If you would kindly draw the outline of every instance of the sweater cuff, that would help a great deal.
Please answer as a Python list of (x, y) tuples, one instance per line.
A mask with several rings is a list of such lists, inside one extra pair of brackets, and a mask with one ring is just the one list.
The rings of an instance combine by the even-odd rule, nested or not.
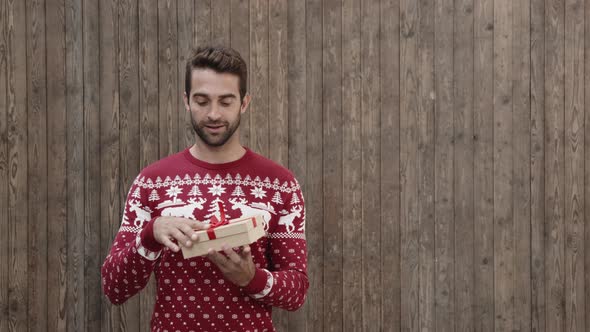
[(136, 241), (137, 248), (139, 253), (146, 258), (151, 260), (155, 260), (159, 255), (162, 249), (163, 249), (163, 245), (157, 242), (154, 237), (153, 232), (153, 226), (157, 218), (153, 218), (155, 219), (150, 220), (138, 235)]
[(250, 282), (250, 283), (243, 288), (244, 292), (256, 299), (266, 296), (270, 291), (274, 282), (274, 278), (270, 272), (264, 269), (259, 269), (256, 270), (254, 278)]

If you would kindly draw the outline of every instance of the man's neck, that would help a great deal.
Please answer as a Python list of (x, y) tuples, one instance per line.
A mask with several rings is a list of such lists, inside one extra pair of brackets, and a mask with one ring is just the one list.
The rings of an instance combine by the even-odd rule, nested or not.
[(216, 147), (210, 146), (199, 140), (190, 148), (190, 153), (196, 158), (202, 161), (213, 164), (218, 164), (231, 162), (240, 159), (244, 155), (246, 151), (238, 141), (232, 142), (228, 142), (222, 146)]

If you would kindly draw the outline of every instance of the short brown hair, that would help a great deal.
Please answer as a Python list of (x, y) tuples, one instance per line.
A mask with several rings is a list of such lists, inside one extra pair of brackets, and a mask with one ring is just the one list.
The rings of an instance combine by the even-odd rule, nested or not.
[(185, 81), (185, 91), (190, 103), (191, 76), (194, 69), (211, 69), (218, 73), (230, 73), (239, 77), (239, 86), (240, 100), (242, 101), (247, 91), (247, 67), (245, 61), (237, 51), (229, 47), (219, 46), (202, 46), (193, 51), (186, 64)]

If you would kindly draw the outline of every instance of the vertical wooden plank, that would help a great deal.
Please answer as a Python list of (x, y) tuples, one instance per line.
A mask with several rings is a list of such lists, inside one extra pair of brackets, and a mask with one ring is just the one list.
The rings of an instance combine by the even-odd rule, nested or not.
[(85, 302), (84, 253), (85, 247), (84, 217), (85, 213), (84, 204), (84, 136), (83, 85), (83, 68), (82, 1), (68, 0), (66, 4), (66, 104), (66, 131), (67, 143), (66, 150), (67, 168), (67, 270), (66, 276), (67, 292), (66, 300), (67, 306), (67, 330), (85, 330)]
[(165, 157), (178, 151), (178, 109), (178, 98), (183, 95), (177, 92), (177, 36), (177, 11), (176, 9), (177, 1), (169, 0), (163, 1), (158, 1), (158, 37), (159, 59), (159, 112), (160, 116), (159, 120), (160, 124), (159, 130), (160, 136), (159, 140), (160, 144), (160, 157)]
[[(276, 0), (274, 1), (269, 1), (268, 18), (268, 64), (269, 68), (268, 73), (268, 98), (267, 102), (269, 111), (268, 113), (269, 133), (269, 158), (285, 166), (288, 166), (288, 147), (287, 76), (288, 65), (287, 60), (287, 0)], [(281, 310), (273, 310), (273, 322), (277, 330), (289, 330), (289, 316), (288, 312)]]
[[(119, 83), (117, 54), (118, 56), (118, 40), (117, 36), (119, 24), (117, 0), (107, 2), (101, 2), (99, 8), (100, 36), (99, 40), (100, 54), (100, 86), (99, 90), (100, 100), (99, 114), (100, 118), (100, 146), (101, 194), (100, 198), (101, 204), (101, 237), (100, 254), (102, 260), (106, 257), (116, 233), (120, 226), (120, 203), (119, 190), (120, 172), (119, 159), (120, 155), (119, 122), (120, 115), (119, 106)], [(103, 313), (102, 330), (111, 331), (117, 331), (121, 329), (125, 329), (125, 325), (121, 318), (121, 309), (111, 304), (103, 296), (102, 309)], [(168, 135), (164, 141), (170, 143), (166, 147), (173, 145), (172, 141)]]
[[(8, 221), (9, 213), (8, 205), (9, 201), (9, 165), (8, 124), (8, 109), (7, 86), (8, 81), (7, 64), (7, 59), (8, 41), (7, 37), (8, 29), (8, 21), (7, 2), (3, 0), (0, 4), (0, 220), (4, 220)], [(9, 313), (9, 300), (8, 296), (9, 280), (9, 244), (8, 222), (0, 222), (0, 265), (7, 267), (0, 271), (0, 330), (4, 331), (8, 331)]]
[(565, 270), (564, 207), (564, 85), (564, 1), (546, 0), (545, 5), (545, 128), (545, 196), (546, 240), (545, 245), (546, 261), (546, 327), (547, 331), (557, 332), (565, 330)]
[[(138, 8), (137, 0), (120, 0), (118, 6), (119, 26), (115, 33), (118, 40), (118, 70), (120, 111), (119, 112), (119, 138), (120, 142), (119, 157), (120, 176), (119, 191), (120, 206), (124, 207), (127, 193), (139, 171), (139, 107), (138, 78), (139, 74), (138, 61)], [(125, 331), (139, 331), (140, 325), (140, 316), (139, 297), (135, 296), (127, 301), (121, 308), (121, 322)], [(181, 107), (178, 112), (182, 111)]]
[[(249, 2), (248, 0), (231, 0), (230, 7), (230, 46), (239, 52), (248, 66), (249, 81), (252, 74), (252, 68), (250, 65), (250, 25)], [(241, 119), (239, 131), (241, 144), (247, 146), (251, 146), (250, 137), (250, 125), (251, 113), (250, 110), (241, 115)], [(251, 90), (251, 85), (248, 83), (248, 94)]]
[[(347, 194), (342, 195), (343, 267), (353, 266), (358, 267), (362, 265), (362, 239), (358, 234), (362, 234), (361, 187), (361, 140), (358, 139), (361, 135), (361, 23), (359, 14), (361, 7), (361, 2), (356, 0), (345, 0), (342, 5), (342, 35), (346, 37), (342, 41), (342, 54), (347, 55), (342, 57), (342, 159), (342, 190)], [(358, 314), (353, 315), (347, 314), (351, 312), (362, 313), (362, 302), (358, 300), (362, 297), (362, 275), (355, 269), (344, 268), (342, 273), (343, 285), (343, 330), (356, 331), (362, 330), (362, 315)]]
[[(380, 136), (381, 154), (380, 166), (381, 190), (380, 194), (381, 206), (381, 267), (382, 293), (381, 304), (382, 310), (381, 315), (382, 327), (390, 331), (400, 331), (401, 294), (400, 279), (400, 229), (399, 225), (400, 207), (399, 175), (400, 161), (400, 142), (399, 138), (400, 114), (399, 103), (400, 99), (399, 34), (399, 2), (394, 0), (386, 0), (381, 2), (380, 15), (380, 70), (381, 76), (380, 91), (381, 95)], [(344, 208), (349, 204), (359, 204), (353, 199), (344, 201)], [(356, 223), (355, 219), (343, 221), (345, 225), (349, 223)], [(352, 191), (344, 190), (344, 197), (349, 196)], [(344, 164), (348, 163), (350, 159), (344, 156)], [(343, 311), (347, 313), (356, 311), (349, 310), (345, 307)], [(349, 255), (351, 251), (345, 250), (344, 257)], [(345, 230), (345, 237), (353, 237), (355, 233), (347, 235)], [(355, 316), (345, 314), (345, 321), (349, 321), (347, 316)], [(344, 263), (345, 268), (354, 265)], [(355, 177), (349, 181), (354, 182), (359, 178)], [(358, 122), (361, 118), (349, 119)], [(359, 135), (353, 135), (348, 139), (353, 139)], [(342, 54), (351, 55), (350, 51)], [(345, 290), (350, 289), (345, 283)], [(350, 120), (344, 117), (345, 122)], [(345, 297), (352, 295), (347, 293)], [(352, 107), (356, 107), (353, 102)]]
[[(324, 275), (330, 277), (324, 279), (323, 285), (324, 291), (324, 331), (341, 331), (343, 327), (343, 309), (342, 305), (343, 297), (343, 251), (342, 202), (343, 193), (342, 180), (342, 116), (341, 112), (342, 104), (341, 96), (342, 86), (342, 9), (340, 1), (324, 0), (322, 10), (323, 14), (322, 77), (323, 141), (324, 223), (323, 232), (324, 244), (323, 248), (324, 262)], [(271, 107), (272, 113), (276, 112), (276, 107)], [(277, 99), (272, 94), (270, 100)], [(372, 323), (378, 325), (378, 319)], [(271, 31), (275, 29), (271, 24)], [(271, 80), (271, 87), (275, 83)], [(370, 243), (374, 246), (378, 243)], [(272, 135), (274, 141), (276, 136)], [(271, 12), (271, 17), (275, 16)]]
[[(152, 73), (158, 72), (158, 48), (157, 39), (152, 37), (158, 34), (157, 27), (158, 18), (157, 11), (157, 7), (153, 5), (152, 0), (140, 0), (138, 5), (139, 15), (139, 52), (140, 56), (139, 67), (139, 76), (140, 138), (140, 168), (144, 168), (159, 158), (158, 139), (158, 77)], [(146, 287), (140, 294), (140, 331), (148, 331), (150, 328), (150, 322), (156, 299), (156, 287), (155, 278), (152, 276)]]
[(436, 263), (435, 272), (436, 276), (435, 293), (436, 308), (435, 313), (435, 322), (428, 327), (432, 329), (435, 325), (437, 330), (446, 331), (453, 331), (455, 327), (455, 316), (456, 312), (454, 298), (455, 294), (454, 257), (455, 246), (454, 222), (455, 218), (454, 214), (455, 194), (453, 186), (454, 182), (454, 168), (453, 161), (455, 138), (453, 123), (454, 112), (453, 43), (453, 20), (454, 16), (453, 1), (445, 0), (436, 2), (435, 9), (435, 36), (434, 40), (435, 46), (434, 66), (436, 106), (435, 127), (435, 220), (435, 256)]
[(195, 0), (194, 11), (195, 22), (194, 27), (195, 30), (194, 33), (195, 42), (196, 46), (203, 46), (210, 43), (211, 39), (211, 0)]
[[(211, 0), (211, 43), (214, 45), (222, 45), (226, 46), (230, 44), (230, 0)], [(267, 15), (267, 12), (262, 13)]]
[(474, 191), (473, 118), (474, 50), (473, 45), (474, 25), (474, 0), (462, 0), (455, 3), (454, 13), (453, 60), (454, 92), (454, 155), (453, 159), (454, 169), (454, 180), (455, 252), (454, 256), (455, 270), (455, 307), (456, 311), (455, 328), (459, 331), (473, 331), (475, 326), (474, 313), (474, 244), (473, 240), (476, 230), (474, 226)]
[[(418, 3), (419, 8), (417, 40), (418, 45), (417, 62), (417, 89), (416, 93), (417, 105), (417, 154), (418, 158), (417, 169), (418, 195), (417, 200), (417, 222), (419, 226), (419, 285), (419, 325), (421, 330), (435, 330), (436, 316), (436, 308), (435, 304), (437, 284), (436, 275), (436, 245), (435, 210), (436, 186), (435, 123), (435, 111), (434, 96), (436, 91), (435, 72), (436, 71), (434, 56), (436, 54), (435, 33), (436, 26), (435, 7), (433, 1), (423, 0)], [(453, 43), (447, 35), (447, 43)], [(448, 13), (452, 18), (452, 10)], [(452, 237), (444, 240), (452, 241)]]
[(269, 63), (268, 80), (269, 134), (270, 138), (269, 145), (269, 155), (271, 159), (283, 165), (288, 165), (288, 140), (287, 77), (288, 64), (287, 59), (287, 0), (276, 0), (269, 2), (269, 50), (268, 59)]
[(47, 169), (48, 204), (47, 219), (48, 256), (47, 287), (48, 296), (47, 311), (48, 321), (45, 329), (52, 331), (66, 331), (66, 287), (67, 221), (66, 217), (67, 197), (66, 149), (67, 145), (66, 132), (66, 85), (65, 0), (48, 0), (46, 8), (47, 45), (51, 45), (47, 50), (47, 80), (52, 83), (47, 85), (47, 150), (49, 155)]
[[(306, 41), (305, 30), (306, 6), (304, 1), (287, 1), (287, 51), (288, 71), (287, 75), (288, 125), (288, 158), (289, 168), (294, 174), (302, 187), (302, 191), (308, 205), (309, 201), (307, 184), (306, 141), (307, 134), (306, 115), (307, 110), (306, 103)], [(307, 331), (307, 312), (311, 310), (308, 300), (298, 311), (289, 314), (288, 326), (290, 331)], [(234, 16), (232, 15), (232, 48), (237, 46), (234, 42), (234, 37), (238, 42), (234, 29), (238, 22), (234, 22)], [(234, 1), (232, 1), (232, 14), (234, 13)], [(305, 212), (309, 217), (309, 209)], [(308, 251), (312, 249), (308, 243)], [(309, 228), (305, 231), (309, 234)]]
[(195, 143), (194, 131), (191, 124), (190, 117), (190, 113), (186, 111), (182, 97), (185, 92), (185, 74), (186, 62), (191, 53), (191, 50), (197, 46), (193, 44), (195, 39), (194, 34), (194, 0), (182, 0), (177, 3), (178, 35), (178, 39), (177, 43), (178, 51), (177, 71), (178, 75), (177, 81), (178, 86), (177, 89), (178, 93), (177, 100), (178, 117), (179, 121), (178, 126), (178, 148), (181, 150)]
[(531, 194), (530, 208), (531, 212), (531, 330), (545, 332), (545, 218), (544, 214), (545, 194), (545, 188), (544, 121), (544, 58), (545, 47), (544, 38), (544, 1), (531, 1), (531, 47), (530, 51), (531, 71), (530, 101), (531, 121), (530, 133), (531, 137), (531, 153), (530, 162), (531, 182), (530, 186)]
[(493, 0), (474, 0), (474, 85), (473, 90), (474, 120), (474, 179), (478, 179), (474, 183), (474, 260), (474, 299), (475, 303), (474, 312), (474, 330), (479, 331), (494, 331), (494, 309), (493, 236), (493, 92), (493, 28)]
[(379, 139), (380, 119), (380, 78), (379, 23), (380, 5), (379, 1), (369, 1), (361, 5), (361, 100), (361, 111), (363, 115), (361, 123), (361, 137), (362, 151), (361, 155), (362, 183), (361, 187), (362, 205), (362, 283), (363, 290), (362, 305), (363, 331), (378, 331), (382, 329), (381, 322), (381, 295), (380, 265), (381, 253), (380, 230), (381, 223), (380, 208), (380, 143)]
[(502, 0), (495, 0), (494, 5), (494, 82), (493, 90), (494, 100), (494, 139), (493, 143), (494, 157), (494, 239), (495, 330), (511, 330), (514, 326), (514, 256), (514, 245), (513, 194), (512, 190), (513, 176), (513, 126), (512, 109), (513, 105), (512, 84), (512, 73), (514, 69), (512, 65), (512, 23), (513, 19), (512, 1)]
[(584, 52), (584, 1), (578, 0), (566, 0), (565, 5), (565, 75), (564, 79), (565, 107), (564, 129), (565, 133), (564, 147), (565, 169), (564, 203), (565, 278), (565, 308), (566, 316), (565, 331), (584, 331), (588, 329), (585, 325), (585, 295), (584, 274), (584, 260), (583, 241), (585, 213), (583, 208), (584, 196), (583, 182), (579, 180), (584, 178)]
[(531, 217), (530, 204), (531, 200), (530, 187), (531, 183), (530, 166), (531, 117), (530, 100), (530, 42), (530, 1), (512, 1), (513, 8), (512, 27), (513, 34), (512, 45), (512, 90), (513, 98), (512, 113), (513, 130), (512, 134), (513, 146), (513, 158), (512, 165), (513, 179), (511, 183), (513, 196), (513, 213), (514, 227), (511, 232), (514, 245), (514, 324), (513, 329), (530, 332), (531, 328)]
[(268, 103), (269, 97), (268, 88), (269, 58), (268, 49), (269, 45), (268, 16), (268, 0), (251, 0), (250, 5), (250, 88), (252, 96), (252, 100), (249, 107), (251, 113), (250, 120), (250, 132), (252, 148), (256, 152), (266, 156), (269, 156), (269, 107)]
[[(112, 240), (110, 236), (103, 237), (101, 233), (102, 216), (101, 195), (101, 146), (100, 135), (101, 121), (99, 112), (102, 95), (100, 91), (100, 73), (109, 67), (101, 68), (100, 60), (103, 53), (100, 42), (100, 25), (101, 19), (99, 9), (99, 0), (85, 0), (83, 4), (83, 67), (83, 82), (73, 87), (77, 93), (83, 86), (83, 138), (84, 146), (83, 150), (84, 162), (83, 174), (84, 222), (81, 234), (76, 234), (72, 236), (83, 236), (84, 256), (84, 281), (83, 285), (85, 297), (84, 320), (86, 331), (100, 331), (104, 306), (103, 302), (104, 296), (98, 297), (91, 294), (102, 294), (100, 269), (106, 255), (101, 249), (101, 244), (104, 239), (109, 247)], [(107, 108), (111, 105), (106, 98)], [(113, 222), (118, 226), (118, 219)]]
[(400, 81), (405, 82), (400, 87), (400, 180), (401, 198), (400, 209), (401, 257), (401, 298), (403, 299), (401, 309), (401, 331), (420, 331), (419, 310), (420, 293), (419, 272), (419, 232), (417, 203), (418, 195), (418, 175), (416, 171), (418, 162), (418, 133), (416, 128), (418, 107), (415, 99), (418, 92), (418, 66), (417, 62), (418, 50), (418, 43), (417, 32), (419, 28), (418, 13), (418, 3), (413, 0), (401, 0), (400, 5)]
[(8, 194), (8, 256), (9, 260), (7, 268), (9, 272), (8, 287), (8, 331), (22, 331), (27, 329), (28, 325), (27, 308), (27, 273), (28, 252), (27, 233), (28, 207), (27, 195), (28, 181), (27, 177), (28, 169), (27, 148), (28, 144), (27, 121), (27, 59), (26, 54), (27, 20), (25, 1), (8, 1), (7, 8), (8, 23), (7, 30), (7, 118), (9, 155), (8, 164), (9, 173)]
[(584, 17), (585, 31), (584, 35), (585, 41), (584, 45), (585, 47), (584, 52), (585, 56), (584, 87), (585, 94), (584, 103), (584, 138), (585, 184), (584, 192), (585, 196), (584, 211), (584, 239), (585, 247), (584, 251), (585, 265), (585, 319), (586, 328), (590, 328), (590, 221), (588, 217), (590, 213), (590, 17), (590, 4), (585, 1), (584, 12)]
[(30, 204), (27, 233), (28, 249), (27, 289), (28, 293), (28, 329), (35, 330), (46, 328), (47, 324), (47, 181), (47, 115), (46, 80), (45, 17), (45, 2), (41, 0), (27, 1), (27, 68), (28, 150), (28, 200)]
[[(307, 190), (306, 195), (306, 235), (308, 251), (308, 274), (310, 285), (306, 301), (309, 309), (307, 313), (307, 331), (323, 331), (325, 314), (324, 310), (323, 283), (324, 277), (323, 270), (324, 258), (322, 249), (324, 244), (323, 231), (324, 210), (323, 205), (322, 157), (323, 153), (322, 120), (322, 1), (307, 0), (305, 9), (306, 21), (306, 52), (307, 57), (306, 64), (306, 122), (307, 131), (306, 144), (307, 181), (305, 185)], [(250, 16), (256, 15), (252, 7)], [(251, 64), (256, 63), (251, 57)]]

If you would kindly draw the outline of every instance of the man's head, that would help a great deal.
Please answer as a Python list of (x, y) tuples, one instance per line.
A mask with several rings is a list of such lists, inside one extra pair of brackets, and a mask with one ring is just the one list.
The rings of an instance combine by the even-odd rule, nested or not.
[(240, 102), (242, 102), (247, 92), (247, 86), (248, 76), (246, 63), (239, 53), (233, 49), (228, 47), (218, 46), (214, 47), (210, 46), (200, 47), (194, 51), (186, 63), (185, 76), (185, 93), (189, 97), (191, 88), (191, 76), (194, 69), (210, 69), (218, 73), (227, 73), (232, 74), (238, 77), (239, 90), (240, 96)]
[(229, 142), (239, 142), (239, 137), (233, 137), (239, 127), (241, 113), (245, 112), (250, 100), (247, 90), (247, 71), (245, 62), (235, 50), (222, 47), (204, 47), (196, 50), (187, 62), (186, 69), (185, 94), (184, 98), (187, 111), (191, 114), (191, 123), (195, 132), (202, 141), (209, 146), (216, 147), (222, 146)]

